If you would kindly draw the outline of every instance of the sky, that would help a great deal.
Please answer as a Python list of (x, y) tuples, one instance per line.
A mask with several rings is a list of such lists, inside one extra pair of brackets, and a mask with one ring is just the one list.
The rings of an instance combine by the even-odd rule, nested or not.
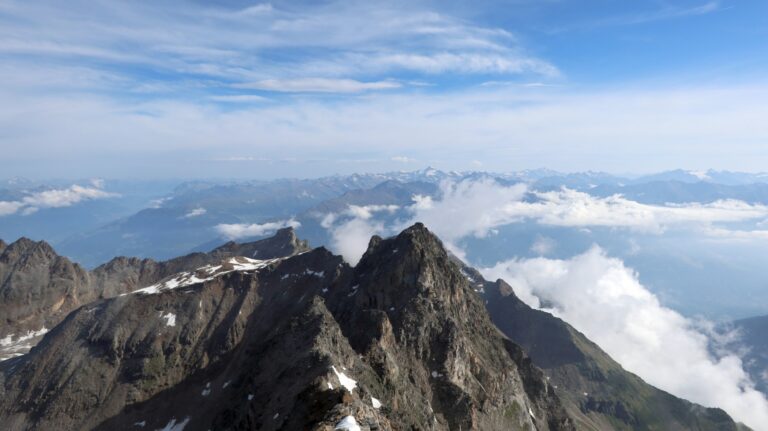
[(768, 81), (768, 2), (753, 0), (620, 1), (612, 0), (568, 1), (564, 0), (333, 2), (156, 1), (146, 2), (75, 0), (68, 2), (0, 0), (0, 170), (4, 176), (84, 178), (242, 178), (309, 177), (342, 173), (416, 169), (430, 165), (443, 169), (505, 171), (543, 167), (566, 171), (596, 170), (617, 173), (644, 173), (677, 168), (762, 171), (768, 163)]

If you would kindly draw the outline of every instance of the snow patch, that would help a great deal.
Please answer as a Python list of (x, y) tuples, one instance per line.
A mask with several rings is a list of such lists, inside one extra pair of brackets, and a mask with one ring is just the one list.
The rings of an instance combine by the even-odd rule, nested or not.
[(360, 431), (361, 429), (355, 418), (352, 416), (346, 416), (339, 422), (335, 426), (334, 430), (355, 431)]
[(182, 272), (170, 278), (153, 285), (120, 295), (123, 296), (130, 294), (153, 294), (206, 282), (214, 279), (220, 276), (233, 272), (245, 272), (256, 271), (276, 262), (286, 259), (287, 258), (280, 258), (265, 260), (250, 259), (250, 258), (240, 256), (227, 259), (220, 265), (206, 265), (192, 272)]
[(210, 395), (211, 391), (210, 387), (211, 387), (210, 381), (209, 383), (207, 383), (205, 388), (201, 393), (202, 396), (206, 396)]
[(49, 330), (43, 326), (40, 330), (34, 331), (29, 331), (15, 340), (13, 338), (15, 334), (8, 335), (0, 340), (0, 362), (26, 354), (36, 343), (32, 341), (30, 341), (45, 335)]
[(336, 375), (339, 380), (341, 386), (345, 387), (349, 392), (353, 392), (356, 386), (356, 381), (350, 378), (343, 373), (337, 371), (334, 365), (331, 368)]
[(305, 272), (306, 275), (311, 275), (319, 278), (323, 278), (324, 276), (324, 271), (313, 271), (309, 269), (306, 269)]
[(382, 404), (379, 400), (373, 397), (371, 397), (371, 399), (372, 405), (374, 409), (377, 409), (381, 408)]
[(182, 422), (178, 422), (178, 424), (175, 418), (171, 419), (171, 421), (162, 429), (158, 431), (183, 431), (183, 430), (189, 422), (191, 418), (187, 417)]
[(177, 326), (176, 325), (176, 316), (175, 314), (170, 312), (166, 313), (165, 314), (161, 312), (160, 317), (166, 321), (166, 326), (173, 327)]

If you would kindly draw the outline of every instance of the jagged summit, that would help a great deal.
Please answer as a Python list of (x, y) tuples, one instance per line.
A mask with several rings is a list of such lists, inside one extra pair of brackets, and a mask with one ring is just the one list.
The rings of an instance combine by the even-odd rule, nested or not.
[(351, 416), (362, 430), (411, 429), (512, 429), (573, 430), (573, 426), (544, 377), (515, 345), (504, 339), (492, 325), (479, 298), (473, 292), (436, 237), (422, 225), (415, 225), (396, 237), (382, 240), (355, 269), (323, 248), (201, 280), (194, 284), (99, 301), (77, 310), (28, 355), (0, 365), (5, 380), (0, 405), (0, 420), (11, 429), (58, 426), (70, 429), (135, 429), (132, 424), (143, 423), (150, 429), (162, 428), (173, 421), (186, 423), (185, 430), (224, 429), (290, 429), (331, 430)]
[(243, 256), (251, 258), (267, 259), (295, 254), (306, 251), (310, 249), (308, 242), (298, 238), (293, 227), (286, 227), (280, 229), (271, 237), (251, 242), (241, 244), (231, 241), (213, 250), (210, 254), (221, 255)]
[(37, 254), (47, 256), (54, 256), (56, 253), (51, 245), (44, 241), (35, 241), (26, 237), (21, 237), (9, 245), (3, 244), (5, 247), (0, 246), (0, 249), (5, 249), (8, 253), (16, 255), (22, 255)]

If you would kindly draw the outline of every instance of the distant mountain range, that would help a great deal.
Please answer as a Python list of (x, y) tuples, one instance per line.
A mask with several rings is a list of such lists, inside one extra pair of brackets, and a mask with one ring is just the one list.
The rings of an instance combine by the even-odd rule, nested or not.
[(561, 320), (526, 306), (504, 280), (490, 282), (446, 251), (441, 241), (422, 224), (415, 224), (392, 238), (372, 237), (361, 260), (354, 268), (322, 247), (311, 249), (288, 228), (263, 241), (241, 244), (232, 242), (206, 253), (193, 254), (163, 262), (119, 257), (89, 272), (57, 255), (47, 244), (23, 240), (0, 245), (1, 305), (17, 313), (4, 321), (2, 342), (5, 347), (46, 327), (51, 329), (29, 353), (0, 362), (0, 421), (7, 430), (48, 429), (145, 429), (190, 430), (222, 429), (393, 430), (401, 429), (470, 430), (534, 429), (548, 430), (745, 430), (720, 409), (700, 407), (654, 388), (623, 369), (591, 341)]

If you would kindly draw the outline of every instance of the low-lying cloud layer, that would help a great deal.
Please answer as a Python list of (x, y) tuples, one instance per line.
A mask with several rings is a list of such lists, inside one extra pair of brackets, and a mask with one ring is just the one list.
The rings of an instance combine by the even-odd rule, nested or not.
[(292, 218), (288, 220), (284, 220), (272, 222), (248, 224), (217, 224), (214, 228), (218, 233), (231, 240), (266, 235), (272, 233), (281, 228), (288, 227), (298, 228), (301, 224)]
[(510, 260), (481, 270), (488, 279), (504, 278), (525, 302), (540, 309), (542, 301), (553, 306), (549, 311), (568, 322), (599, 345), (625, 368), (657, 387), (684, 398), (704, 405), (723, 408), (736, 419), (758, 429), (768, 422), (768, 402), (763, 394), (755, 390), (738, 356), (732, 353), (715, 358), (708, 348), (710, 340), (704, 329), (678, 313), (661, 305), (657, 297), (638, 282), (638, 276), (619, 259), (609, 257), (598, 247), (567, 260), (557, 260), (542, 258)]
[[(674, 394), (704, 405), (721, 407), (738, 420), (755, 427), (768, 422), (768, 400), (754, 388), (737, 354), (719, 351), (717, 358), (707, 349), (711, 341), (701, 322), (695, 322), (662, 305), (657, 297), (638, 282), (638, 276), (619, 259), (610, 257), (597, 246), (586, 252), (566, 260), (554, 260), (541, 257), (532, 259), (513, 259), (482, 270), (489, 279), (502, 278), (509, 282), (521, 298), (531, 306), (540, 307), (543, 299), (554, 305), (552, 312), (570, 323), (600, 345), (618, 362), (650, 383)], [(465, 257), (460, 245), (463, 238), (493, 236), (499, 227), (518, 222), (534, 222), (542, 225), (579, 228), (599, 227), (630, 230), (656, 236), (673, 229), (683, 229), (720, 239), (733, 231), (722, 225), (735, 222), (759, 222), (768, 216), (768, 207), (732, 200), (722, 200), (706, 204), (698, 203), (659, 205), (643, 204), (621, 196), (599, 197), (568, 189), (545, 192), (533, 191), (523, 184), (505, 186), (491, 180), (442, 183), (439, 198), (415, 195), (413, 205), (397, 209), (403, 218), (397, 220), (381, 207), (351, 207), (342, 214), (328, 214), (322, 224), (332, 236), (332, 247), (354, 265), (365, 250), (371, 234), (393, 234), (410, 224), (420, 220), (444, 240), (446, 246), (459, 256)], [(538, 237), (531, 250), (541, 256), (551, 252), (556, 244), (551, 238)]]
[(101, 183), (97, 183), (92, 187), (86, 187), (78, 185), (73, 185), (64, 189), (53, 189), (30, 193), (19, 200), (13, 201), (0, 201), (0, 216), (5, 216), (20, 213), (23, 215), (28, 215), (36, 212), (41, 209), (48, 208), (57, 208), (68, 207), (87, 200), (101, 199), (120, 196), (117, 194), (105, 191), (98, 187)]
[[(730, 236), (744, 240), (764, 237), (765, 230), (734, 230), (721, 225), (729, 223), (754, 222), (759, 227), (762, 220), (768, 218), (768, 206), (729, 199), (705, 203), (694, 202), (682, 204), (654, 205), (637, 202), (618, 195), (599, 197), (567, 188), (544, 192), (532, 190), (525, 184), (503, 185), (491, 179), (442, 183), (438, 200), (430, 196), (414, 195), (412, 205), (402, 208), (411, 216), (388, 225), (376, 220), (375, 214), (384, 210), (391, 215), (398, 206), (351, 206), (341, 214), (327, 214), (322, 224), (332, 234), (334, 243), (344, 245), (335, 249), (351, 262), (358, 260), (371, 234), (387, 234), (394, 233), (417, 221), (423, 222), (441, 237), (453, 252), (462, 255), (458, 241), (469, 236), (480, 238), (495, 234), (500, 226), (529, 221), (548, 226), (583, 228), (603, 228), (626, 229), (647, 234), (661, 234), (670, 229), (694, 230), (699, 234), (719, 240)], [(543, 243), (534, 252), (546, 254)]]

